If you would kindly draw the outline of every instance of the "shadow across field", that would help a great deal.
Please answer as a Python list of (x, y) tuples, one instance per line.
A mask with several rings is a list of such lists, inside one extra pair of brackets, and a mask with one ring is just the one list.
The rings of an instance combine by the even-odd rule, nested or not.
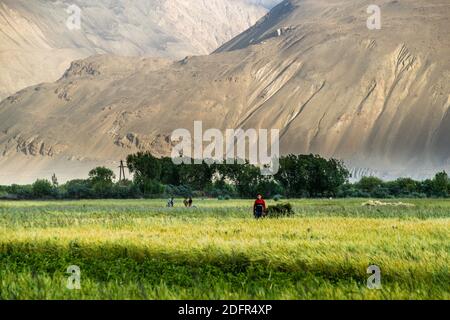
[[(222, 286), (235, 293), (244, 288), (250, 298), (258, 297), (258, 290), (270, 297), (275, 296), (288, 289), (289, 294), (298, 294), (302, 297), (301, 291), (312, 293), (319, 292), (316, 285), (322, 282), (328, 285), (356, 287), (361, 298), (373, 295), (365, 286), (368, 276), (364, 267), (351, 261), (341, 262), (305, 261), (294, 259), (287, 263), (283, 262), (277, 263), (272, 260), (262, 258), (256, 259), (241, 252), (230, 254), (220, 253), (220, 250), (212, 250), (202, 253), (177, 252), (173, 253), (150, 252), (137, 247), (114, 244), (90, 245), (81, 245), (76, 242), (71, 242), (68, 248), (46, 242), (42, 243), (20, 243), (1, 246), (0, 260), (8, 273), (31, 275), (30, 282), (38, 279), (37, 275), (49, 275), (54, 279), (60, 279), (62, 284), (67, 277), (64, 272), (70, 264), (81, 267), (83, 281), (98, 283), (139, 283), (148, 286), (159, 286), (163, 283), (165, 287), (188, 290), (194, 288), (205, 290)], [(447, 295), (450, 282), (448, 266), (430, 271), (413, 269), (406, 273), (404, 267), (397, 272), (391, 270), (383, 273), (383, 280), (389, 289), (397, 288), (410, 293), (412, 299), (415, 293), (419, 296), (427, 290), (427, 298), (443, 298)], [(64, 287), (56, 288), (64, 296)], [(377, 296), (382, 297), (388, 292), (379, 292)], [(351, 295), (351, 291), (346, 293)]]
[[(293, 200), (296, 216), (289, 218), (254, 221), (247, 201), (197, 201), (198, 209), (168, 209), (162, 207), (163, 200), (54, 202), (0, 202), (0, 299), (207, 299), (450, 299), (450, 257), (450, 204), (440, 200), (413, 201), (412, 207), (364, 207), (360, 199), (348, 200)], [(65, 287), (68, 276), (65, 272), (71, 264), (81, 267), (82, 291), (70, 291)], [(378, 265), (382, 271), (382, 290), (369, 290), (366, 285), (369, 275), (365, 272), (370, 264)]]

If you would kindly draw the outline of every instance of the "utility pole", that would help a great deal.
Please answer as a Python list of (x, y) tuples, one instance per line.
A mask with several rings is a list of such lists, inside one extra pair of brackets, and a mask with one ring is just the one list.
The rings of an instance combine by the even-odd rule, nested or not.
[(123, 160), (121, 160), (120, 163), (119, 170), (120, 168), (119, 181), (120, 182), (126, 179), (125, 175), (125, 168), (129, 168), (126, 166), (125, 167)]

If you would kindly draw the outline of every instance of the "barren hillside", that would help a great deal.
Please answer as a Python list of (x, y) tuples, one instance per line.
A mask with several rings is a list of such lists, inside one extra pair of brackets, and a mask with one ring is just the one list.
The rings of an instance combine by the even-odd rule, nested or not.
[(56, 82), (28, 88), (0, 103), (0, 183), (28, 181), (38, 176), (48, 176), (54, 172), (62, 179), (84, 176), (94, 164), (113, 165), (128, 154), (140, 150), (150, 150), (160, 155), (170, 152), (169, 135), (176, 128), (192, 128), (194, 120), (203, 120), (205, 128), (280, 128), (283, 153), (318, 153), (343, 159), (359, 174), (371, 172), (387, 177), (402, 175), (425, 177), (441, 169), (450, 167), (450, 60), (450, 3), (446, 0), (378, 1), (382, 11), (382, 30), (366, 29), (367, 7), (373, 1), (329, 0), (292, 0), (281, 3), (253, 27), (225, 45), (212, 55), (192, 57), (176, 62), (152, 59), (99, 56), (73, 63), (63, 78)]
[[(52, 82), (57, 80), (73, 60), (85, 58), (94, 54), (109, 54), (139, 56), (143, 55), (174, 58), (182, 58), (187, 55), (208, 54), (222, 44), (246, 29), (267, 12), (267, 8), (272, 2), (258, 2), (251, 0), (121, 0), (113, 1), (69, 0), (59, 1), (37, 0), (0, 0), (0, 100), (25, 87), (43, 82)], [(70, 5), (77, 5), (81, 10), (81, 30), (70, 30), (66, 25), (68, 18), (74, 13), (66, 11)]]

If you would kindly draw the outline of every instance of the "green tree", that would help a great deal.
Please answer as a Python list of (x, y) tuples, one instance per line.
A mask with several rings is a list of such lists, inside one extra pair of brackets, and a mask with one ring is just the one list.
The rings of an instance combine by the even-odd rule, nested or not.
[(370, 194), (371, 194), (376, 190), (383, 186), (383, 181), (376, 177), (371, 177), (364, 177), (357, 183), (357, 187), (361, 190)]
[(400, 178), (396, 180), (388, 182), (385, 183), (386, 188), (389, 190), (389, 194), (393, 196), (408, 196), (412, 194), (417, 193), (420, 191), (420, 183), (410, 178)]
[(52, 185), (48, 180), (38, 180), (32, 184), (32, 192), (34, 197), (37, 198), (41, 198), (50, 197), (54, 196), (54, 192), (55, 190)]
[(115, 179), (115, 175), (113, 171), (110, 169), (103, 167), (98, 167), (94, 169), (92, 169), (89, 173), (89, 178), (93, 185), (100, 183), (107, 184), (113, 184), (113, 180)]
[(320, 196), (336, 195), (340, 187), (348, 181), (349, 173), (341, 161), (334, 159), (325, 159), (317, 155), (289, 155), (280, 159), (280, 170), (274, 177), (286, 191), (287, 195), (291, 197), (296, 196), (311, 196), (315, 197)]
[(133, 155), (129, 155), (127, 158), (127, 165), (130, 172), (134, 174), (135, 181), (140, 182), (148, 180), (153, 180), (160, 181), (162, 169), (161, 161), (155, 157), (149, 152), (140, 152)]
[(211, 186), (213, 177), (216, 170), (214, 166), (206, 164), (204, 161), (202, 164), (182, 164), (178, 166), (180, 180), (180, 184), (188, 186), (195, 190), (200, 191), (204, 191)]
[(433, 180), (433, 186), (432, 184), (433, 191), (433, 195), (439, 197), (448, 197), (449, 195), (449, 185), (450, 183), (448, 175), (445, 171), (437, 174)]
[(112, 196), (113, 190), (113, 184), (114, 184), (113, 180), (115, 179), (115, 175), (113, 171), (107, 168), (103, 167), (97, 167), (89, 172), (89, 180), (91, 183), (92, 190), (94, 197), (99, 198), (108, 198)]
[(73, 199), (89, 199), (93, 197), (91, 187), (91, 182), (88, 180), (71, 180), (66, 183), (63, 187), (66, 191), (66, 194), (68, 198)]
[(173, 185), (177, 186), (181, 184), (180, 173), (180, 166), (174, 164), (172, 158), (166, 157), (165, 157), (160, 160), (161, 162), (161, 175), (160, 179), (161, 183), (165, 184), (166, 185)]
[(263, 178), (260, 169), (248, 163), (248, 161), (244, 164), (240, 164), (228, 165), (224, 164), (216, 167), (218, 170), (220, 175), (226, 179), (232, 182), (235, 187), (238, 194), (242, 197), (247, 197), (251, 198), (255, 197), (258, 192), (258, 187)]
[(348, 182), (350, 177), (350, 173), (342, 161), (333, 158), (328, 161), (326, 168), (327, 176), (328, 177), (327, 190), (331, 195), (336, 196), (338, 191), (340, 187)]
[(342, 162), (333, 158), (328, 160), (317, 155), (300, 156), (301, 161), (305, 162), (304, 166), (307, 171), (306, 188), (309, 194), (314, 197), (332, 196), (336, 196), (340, 186), (348, 182), (349, 173)]
[(432, 197), (434, 194), (434, 190), (433, 192), (434, 186), (434, 181), (431, 179), (427, 179), (421, 182), (419, 187), (420, 191), (428, 197)]
[(300, 196), (304, 196), (307, 192), (307, 187), (309, 174), (306, 161), (302, 161), (303, 158), (299, 156), (293, 155), (288, 155), (288, 156), (280, 158), (280, 167), (278, 172), (275, 176), (275, 178), (283, 187), (286, 191), (286, 195), (290, 197)]
[(146, 196), (162, 194), (164, 191), (164, 186), (160, 183), (161, 179), (162, 169), (162, 161), (154, 156), (149, 152), (140, 152), (133, 155), (129, 155), (127, 158), (127, 164), (130, 172), (134, 174), (134, 180), (135, 184), (139, 187), (141, 192)]
[(58, 181), (56, 174), (53, 174), (52, 177), (52, 183), (54, 187), (58, 187), (59, 184)]

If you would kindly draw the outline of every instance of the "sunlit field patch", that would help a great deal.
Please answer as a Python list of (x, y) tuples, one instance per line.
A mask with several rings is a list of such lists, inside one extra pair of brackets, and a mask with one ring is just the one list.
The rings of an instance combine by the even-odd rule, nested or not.
[[(292, 200), (296, 214), (291, 218), (254, 220), (251, 211), (252, 201), (234, 201), (196, 200), (194, 209), (185, 209), (178, 200), (174, 209), (165, 208), (165, 200), (146, 200), (55, 202), (0, 202), (0, 299), (436, 299), (450, 299), (450, 202), (443, 200), (403, 200), (412, 206), (389, 206), (371, 207), (363, 206), (364, 200), (349, 199), (345, 200)], [(78, 265), (81, 270), (81, 290), (67, 290), (67, 266)], [(367, 289), (367, 269), (372, 264), (381, 268), (382, 290)]]

